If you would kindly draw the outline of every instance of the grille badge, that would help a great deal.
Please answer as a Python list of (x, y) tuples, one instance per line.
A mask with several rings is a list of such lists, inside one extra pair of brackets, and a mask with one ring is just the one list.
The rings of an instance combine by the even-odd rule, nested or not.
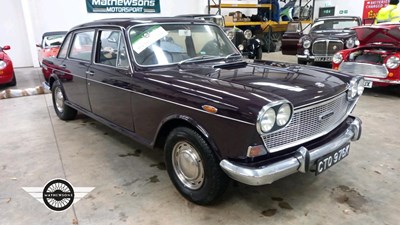
[(315, 84), (316, 86), (322, 88), (326, 86), (324, 84), (320, 82), (316, 82)]
[(327, 119), (333, 115), (334, 115), (334, 112), (333, 111), (329, 111), (329, 112), (324, 113), (320, 115), (318, 119), (320, 120), (318, 121), (322, 121)]

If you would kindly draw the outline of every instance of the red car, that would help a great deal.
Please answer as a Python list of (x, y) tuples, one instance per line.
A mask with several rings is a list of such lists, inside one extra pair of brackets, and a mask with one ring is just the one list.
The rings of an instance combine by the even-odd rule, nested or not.
[(66, 33), (68, 32), (64, 31), (57, 31), (55, 32), (47, 32), (42, 35), (42, 43), (35, 45), (39, 48), (38, 52), (38, 56), (39, 64), (42, 65), (42, 60), (51, 57), (55, 57), (58, 53), (60, 46), (62, 43)]
[(400, 52), (399, 48), (400, 42), (400, 24), (378, 24), (380, 25), (365, 26), (361, 26), (353, 28), (356, 32), (360, 45), (355, 48), (343, 50), (335, 54), (333, 58), (333, 69), (344, 72), (348, 72), (365, 76), (365, 81), (364, 86), (370, 88), (373, 86), (385, 86), (397, 84), (400, 84)]
[(6, 84), (11, 86), (15, 86), (16, 84), (16, 79), (12, 62), (10, 58), (4, 51), (10, 49), (10, 46), (6, 45), (7, 46), (0, 47), (0, 84)]

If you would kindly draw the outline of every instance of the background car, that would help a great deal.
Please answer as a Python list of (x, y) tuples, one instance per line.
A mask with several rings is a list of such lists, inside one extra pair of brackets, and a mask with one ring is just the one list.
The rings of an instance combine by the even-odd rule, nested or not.
[(15, 86), (17, 84), (13, 66), (13, 64), (10, 58), (6, 53), (5, 50), (10, 50), (10, 46), (6, 45), (2, 47), (0, 47), (0, 84), (6, 84), (11, 86)]
[(225, 27), (224, 17), (220, 15), (200, 14), (188, 14), (186, 15), (181, 15), (176, 17), (185, 17), (189, 18), (202, 19), (208, 21), (213, 22), (220, 26), (226, 33), (228, 37), (234, 44), (241, 53), (242, 55), (246, 56), (251, 59), (262, 59), (262, 49), (261, 42), (253, 33), (250, 29), (242, 30), (236, 27)]
[(306, 28), (303, 28), (301, 22), (294, 22), (290, 23), (282, 38), (282, 54), (287, 55), (297, 55), (298, 61), (299, 64), (316, 63), (321, 63), (330, 64), (334, 54), (343, 49), (349, 49), (355, 47), (358, 43), (354, 30), (351, 30), (350, 28), (361, 25), (361, 18), (350, 16), (330, 16), (316, 19), (311, 25), (309, 32), (305, 32)]
[(360, 47), (340, 51), (334, 55), (332, 65), (333, 69), (365, 76), (365, 87), (370, 88), (373, 86), (385, 86), (389, 85), (400, 84), (400, 52), (399, 48), (400, 42), (400, 24), (379, 24), (381, 25), (366, 26), (362, 26), (354, 28), (357, 34), (357, 37), (360, 43)]
[(38, 48), (38, 60), (40, 65), (42, 65), (42, 63), (43, 59), (56, 56), (58, 54), (59, 48), (67, 32), (65, 31), (57, 31), (55, 32), (47, 32), (42, 35), (42, 39), (41, 43), (36, 45)]

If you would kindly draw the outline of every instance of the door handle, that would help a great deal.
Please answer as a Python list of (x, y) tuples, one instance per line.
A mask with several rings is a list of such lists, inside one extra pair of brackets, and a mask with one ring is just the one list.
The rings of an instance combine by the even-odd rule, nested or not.
[(60, 67), (64, 69), (67, 67), (66, 64), (63, 64), (58, 67)]
[(93, 76), (94, 74), (94, 72), (92, 71), (86, 71), (86, 75), (88, 75)]

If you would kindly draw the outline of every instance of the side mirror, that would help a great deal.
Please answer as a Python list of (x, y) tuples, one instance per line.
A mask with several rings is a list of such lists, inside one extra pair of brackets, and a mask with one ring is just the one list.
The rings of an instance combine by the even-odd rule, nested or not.
[(36, 44), (36, 47), (41, 48), (42, 47), (41, 44)]
[(8, 45), (6, 45), (1, 48), (4, 50), (10, 50), (12, 48)]

